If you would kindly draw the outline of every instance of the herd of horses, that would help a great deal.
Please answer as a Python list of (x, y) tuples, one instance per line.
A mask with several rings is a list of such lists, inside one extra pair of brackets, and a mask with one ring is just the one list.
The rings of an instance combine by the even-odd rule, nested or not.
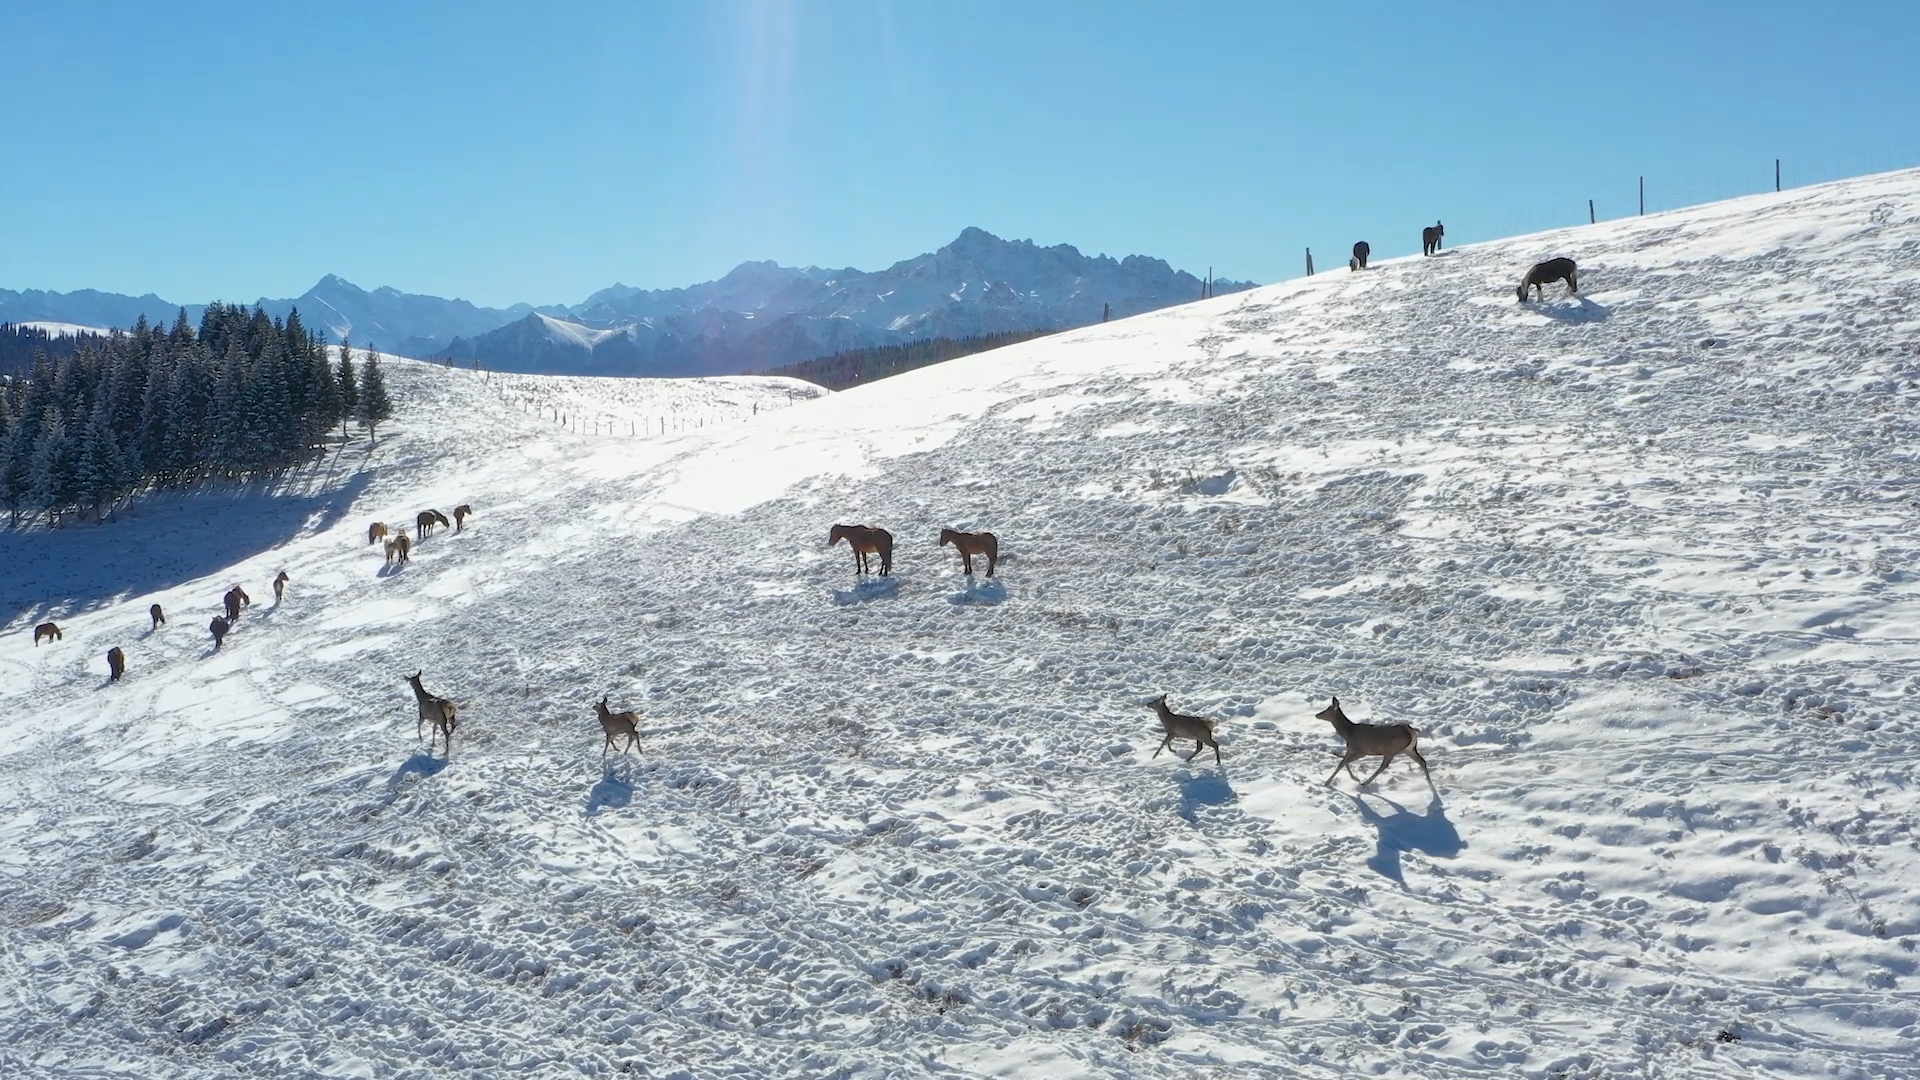
[[(1519, 302), (1526, 303), (1530, 288), (1538, 299), (1544, 300), (1544, 285), (1563, 280), (1568, 286), (1567, 295), (1578, 295), (1578, 273), (1574, 260), (1563, 257), (1557, 257), (1533, 265), (1524, 276), (1517, 290)], [(1423, 256), (1437, 255), (1444, 239), (1444, 224), (1437, 221), (1434, 226), (1425, 227), (1422, 231)], [(1350, 271), (1363, 271), (1367, 269), (1371, 250), (1369, 242), (1359, 241), (1353, 245), (1349, 266)]]
[(411, 539), (407, 536), (404, 525), (390, 526), (383, 522), (373, 522), (368, 529), (368, 542), (369, 546), (383, 542), (387, 565), (409, 564), (412, 548), (431, 534), (436, 527), (451, 527), (456, 533), (463, 531), (465, 519), (473, 513), (470, 503), (454, 507), (452, 522), (437, 509), (430, 508), (418, 512), (415, 519), (415, 537)]

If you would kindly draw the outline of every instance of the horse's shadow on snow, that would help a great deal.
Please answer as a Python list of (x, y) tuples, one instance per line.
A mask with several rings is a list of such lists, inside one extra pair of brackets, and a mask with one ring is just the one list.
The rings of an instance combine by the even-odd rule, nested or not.
[(584, 814), (591, 817), (603, 809), (622, 809), (631, 804), (633, 793), (633, 766), (631, 760), (622, 757), (609, 760), (604, 764), (602, 777), (590, 788)]
[(1456, 827), (1446, 816), (1444, 807), (1436, 791), (1423, 814), (1415, 814), (1384, 796), (1370, 795), (1393, 808), (1394, 813), (1384, 815), (1377, 812), (1359, 795), (1349, 795), (1362, 818), (1377, 830), (1377, 850), (1367, 861), (1368, 867), (1397, 883), (1405, 885), (1400, 853), (1407, 851), (1417, 851), (1435, 858), (1453, 858), (1467, 847)]
[(976, 584), (973, 578), (967, 578), (965, 587), (961, 591), (947, 595), (947, 601), (954, 606), (978, 605), (987, 606), (1003, 603), (1008, 597), (1008, 591), (1000, 581), (989, 579), (981, 584)]
[(853, 588), (848, 590), (835, 589), (831, 591), (831, 599), (836, 605), (845, 606), (896, 596), (900, 592), (901, 584), (899, 579), (889, 576), (857, 580)]
[(1238, 798), (1222, 766), (1200, 772), (1189, 766), (1176, 772), (1174, 778), (1179, 790), (1179, 800), (1175, 811), (1190, 824), (1198, 824), (1199, 807), (1227, 805)]
[(1611, 315), (1611, 309), (1583, 297), (1577, 297), (1575, 303), (1569, 305), (1559, 302), (1550, 302), (1536, 305), (1533, 312), (1559, 322), (1573, 324), (1595, 323), (1607, 320)]

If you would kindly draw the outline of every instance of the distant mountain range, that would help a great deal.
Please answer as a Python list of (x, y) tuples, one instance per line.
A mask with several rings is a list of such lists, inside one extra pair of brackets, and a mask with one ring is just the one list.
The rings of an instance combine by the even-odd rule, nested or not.
[[(497, 370), (537, 373), (663, 376), (728, 374), (760, 370), (853, 349), (1014, 331), (1067, 329), (1100, 321), (1105, 304), (1115, 319), (1201, 298), (1202, 280), (1150, 256), (1086, 256), (1070, 245), (1043, 247), (969, 228), (940, 250), (903, 261), (883, 271), (784, 267), (772, 262), (745, 262), (719, 280), (671, 290), (644, 290), (616, 284), (571, 307), (518, 304), (501, 310), (383, 287), (369, 292), (330, 274), (300, 297), (256, 302), (275, 317), (297, 307), (307, 325), (325, 328), (330, 337), (409, 356), (477, 361)], [(137, 298), (88, 290), (66, 294), (0, 290), (0, 322), (53, 321), (98, 326), (129, 326), (143, 314), (152, 322), (171, 322), (181, 307), (151, 294)], [(1215, 279), (1216, 295), (1251, 288), (1252, 282)], [(196, 321), (204, 305), (183, 305)]]

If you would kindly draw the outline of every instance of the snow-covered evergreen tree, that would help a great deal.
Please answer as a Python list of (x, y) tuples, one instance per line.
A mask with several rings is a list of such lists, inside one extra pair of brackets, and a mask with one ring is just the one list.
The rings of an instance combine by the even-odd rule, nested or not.
[(379, 366), (379, 354), (369, 345), (362, 371), (359, 415), (372, 437), (378, 424), (391, 416), (392, 405), (384, 384), (384, 377)]

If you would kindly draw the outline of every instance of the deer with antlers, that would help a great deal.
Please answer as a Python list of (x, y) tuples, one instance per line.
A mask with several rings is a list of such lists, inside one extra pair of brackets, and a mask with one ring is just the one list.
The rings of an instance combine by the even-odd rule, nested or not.
[(1368, 757), (1382, 757), (1382, 762), (1378, 769), (1364, 781), (1359, 781), (1363, 786), (1372, 782), (1401, 753), (1407, 753), (1419, 764), (1431, 789), (1433, 784), (1427, 762), (1417, 749), (1418, 730), (1409, 725), (1372, 725), (1354, 724), (1346, 717), (1335, 696), (1329, 707), (1315, 714), (1316, 718), (1330, 722), (1345, 742), (1346, 748), (1341, 761), (1324, 783), (1330, 787), (1343, 766), (1351, 777), (1357, 779), (1351, 767), (1354, 761)]
[(415, 694), (418, 707), (417, 738), (426, 724), (432, 723), (433, 733), (429, 735), (429, 754), (437, 737), (444, 736), (447, 756), (451, 754), (451, 737), (457, 726), (458, 703), (425, 691), (421, 679), (422, 671), (418, 670), (406, 679)]

